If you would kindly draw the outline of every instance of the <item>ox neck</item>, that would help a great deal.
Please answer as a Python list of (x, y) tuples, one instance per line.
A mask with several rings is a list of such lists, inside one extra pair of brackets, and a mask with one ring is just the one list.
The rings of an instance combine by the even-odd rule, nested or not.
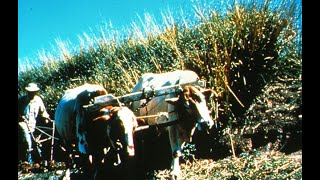
[(197, 120), (192, 119), (192, 114), (191, 116), (189, 112), (187, 112), (186, 108), (184, 108), (182, 101), (181, 104), (178, 105), (179, 108), (176, 108), (175, 110), (168, 112), (171, 113), (176, 113), (176, 117), (177, 124), (184, 128), (184, 129), (189, 130), (190, 130), (196, 127), (197, 121)]

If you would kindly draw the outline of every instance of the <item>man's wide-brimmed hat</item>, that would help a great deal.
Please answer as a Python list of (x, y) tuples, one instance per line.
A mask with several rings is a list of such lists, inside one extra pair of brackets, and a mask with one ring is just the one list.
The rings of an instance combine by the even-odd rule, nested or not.
[(25, 89), (30, 92), (39, 91), (40, 90), (38, 86), (36, 85), (38, 84), (33, 83), (29, 83), (27, 87)]

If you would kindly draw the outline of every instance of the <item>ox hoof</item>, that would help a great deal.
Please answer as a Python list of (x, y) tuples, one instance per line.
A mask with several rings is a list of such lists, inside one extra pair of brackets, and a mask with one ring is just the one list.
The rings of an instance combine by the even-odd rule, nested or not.
[(181, 180), (181, 174), (178, 172), (171, 172), (170, 175), (170, 179), (173, 180)]

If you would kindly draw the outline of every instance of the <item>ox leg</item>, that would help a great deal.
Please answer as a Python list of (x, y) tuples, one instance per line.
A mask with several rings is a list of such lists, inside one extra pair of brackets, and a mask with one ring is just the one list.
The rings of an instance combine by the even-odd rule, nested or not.
[(179, 162), (179, 158), (183, 155), (182, 154), (180, 150), (175, 150), (177, 151), (174, 151), (173, 155), (173, 159), (171, 164), (171, 168), (170, 177), (172, 180), (180, 180), (181, 178), (181, 171)]
[(75, 157), (73, 147), (70, 143), (66, 142), (62, 142), (64, 143), (60, 145), (60, 147), (65, 154), (65, 162), (67, 167), (70, 168), (75, 168), (73, 167), (75, 163), (74, 159)]
[(104, 153), (99, 151), (95, 152), (94, 152), (92, 156), (92, 176), (94, 180), (96, 180), (103, 179), (104, 177), (103, 175), (104, 163), (102, 163), (103, 157), (104, 157)]
[(70, 165), (73, 169), (74, 168), (77, 166), (76, 158), (76, 155), (77, 151), (76, 151), (74, 143), (73, 145), (72, 143), (71, 148), (69, 155), (70, 161)]
[(171, 179), (176, 180), (182, 179), (181, 178), (181, 171), (179, 161), (179, 159), (182, 155), (181, 149), (182, 147), (181, 139), (179, 136), (179, 134), (177, 126), (173, 126), (169, 127), (169, 137), (172, 153), (173, 159), (171, 163), (171, 170), (170, 175)]
[(92, 175), (92, 171), (93, 171), (92, 165), (89, 159), (89, 155), (88, 154), (84, 154), (80, 153), (79, 155), (78, 162), (79, 167), (82, 171), (84, 175), (84, 176), (89, 177)]

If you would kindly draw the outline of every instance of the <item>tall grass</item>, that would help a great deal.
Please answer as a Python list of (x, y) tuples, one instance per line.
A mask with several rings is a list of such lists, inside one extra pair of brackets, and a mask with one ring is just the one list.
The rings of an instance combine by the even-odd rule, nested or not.
[(40, 66), (31, 66), (18, 73), (18, 84), (20, 91), (31, 81), (39, 84), (45, 103), (48, 107), (49, 112), (53, 114), (56, 106), (64, 91), (84, 83), (94, 83), (102, 85), (111, 93), (118, 95), (129, 93), (132, 88), (142, 74), (148, 72), (158, 73), (181, 69), (190, 69), (196, 71), (199, 75), (207, 80), (208, 87), (214, 89), (219, 95), (220, 108), (224, 111), (214, 112), (226, 116), (228, 120), (240, 116), (250, 104), (255, 96), (260, 92), (262, 87), (276, 75), (281, 75), (287, 72), (288, 76), (301, 74), (301, 39), (301, 33), (297, 27), (297, 14), (301, 16), (300, 6), (296, 6), (296, 1), (285, 0), (267, 1), (229, 1), (223, 2), (226, 6), (221, 10), (195, 4), (193, 14), (183, 15), (179, 21), (174, 18), (171, 12), (163, 12), (163, 24), (158, 24), (151, 15), (146, 13), (144, 17), (140, 17), (140, 22), (133, 22), (126, 30), (127, 34), (122, 34), (108, 26), (102, 27), (98, 33), (85, 33), (79, 39), (79, 51), (75, 50), (74, 45), (57, 41), (57, 47), (60, 52), (58, 56), (54, 56), (48, 53), (41, 53), (38, 57), (42, 60)]

